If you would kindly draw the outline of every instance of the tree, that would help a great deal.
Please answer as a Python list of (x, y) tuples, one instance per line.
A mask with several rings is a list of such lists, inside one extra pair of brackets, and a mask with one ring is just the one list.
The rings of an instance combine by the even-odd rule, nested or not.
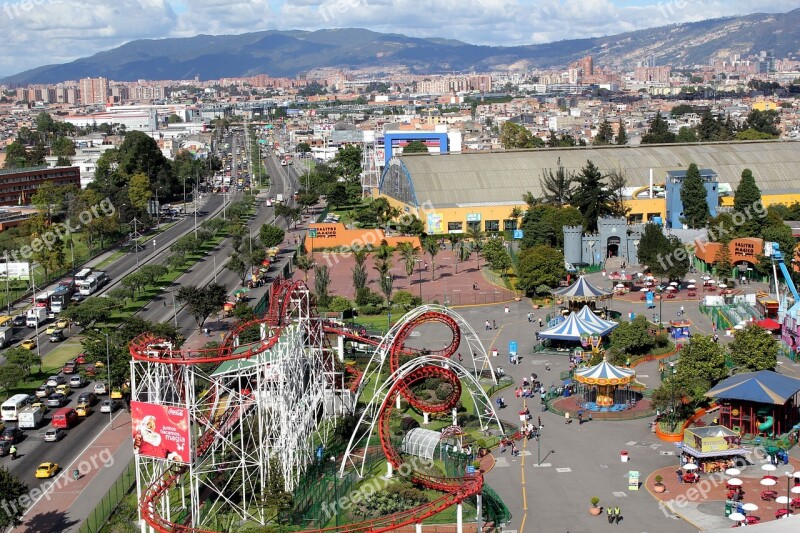
[(776, 110), (770, 110), (762, 111), (754, 109), (749, 113), (745, 123), (745, 129), (751, 129), (761, 133), (767, 134), (776, 139), (781, 133), (777, 127), (780, 122), (779, 112)]
[(310, 257), (306, 255), (299, 255), (295, 261), (295, 267), (300, 270), (304, 273), (304, 282), (308, 282), (308, 271), (314, 267), (314, 264)]
[(24, 371), (20, 366), (13, 364), (5, 364), (0, 367), (0, 388), (6, 391), (6, 397), (10, 396), (9, 391), (15, 387), (20, 382), (24, 379), (25, 375)]
[(398, 244), (397, 248), (404, 265), (406, 274), (409, 278), (412, 276), (417, 258), (418, 251), (411, 242), (403, 242)]
[(670, 114), (673, 118), (678, 118), (686, 114), (694, 113), (694, 109), (693, 106), (686, 104), (680, 104), (675, 106), (671, 109)]
[(326, 265), (315, 266), (315, 290), (320, 305), (326, 307), (329, 302), (330, 298), (328, 291), (330, 283), (330, 274)]
[(571, 202), (584, 216), (584, 228), (589, 232), (596, 232), (598, 228), (598, 218), (610, 214), (609, 194), (604, 182), (604, 177), (598, 168), (589, 160), (586, 165), (576, 177), (577, 186)]
[(655, 344), (655, 339), (649, 330), (649, 325), (646, 319), (643, 315), (639, 315), (632, 322), (621, 322), (618, 327), (613, 330), (610, 336), (610, 347), (628, 355), (639, 355), (648, 352)]
[(641, 144), (653, 144), (676, 143), (676, 135), (669, 131), (669, 125), (661, 116), (660, 112), (658, 112), (653, 120), (647, 133), (642, 136)]
[(694, 129), (687, 126), (682, 126), (679, 130), (676, 140), (677, 143), (694, 143), (698, 141), (697, 136)]
[(687, 225), (689, 229), (698, 229), (706, 227), (710, 214), (709, 207), (707, 201), (707, 192), (699, 170), (696, 164), (692, 163), (688, 169), (681, 188), (681, 200), (683, 204), (683, 213), (682, 222)]
[(0, 500), (6, 504), (0, 506), (0, 529), (5, 530), (10, 527), (15, 527), (21, 525), (21, 519), (27, 508), (22, 502), (24, 498), (29, 498), (28, 492), (29, 488), (28, 484), (24, 482), (10, 473), (5, 465), (0, 468)]
[(625, 204), (625, 191), (627, 187), (627, 179), (623, 170), (613, 170), (608, 175), (608, 185), (607, 189), (609, 196), (609, 214), (614, 217), (620, 217), (625, 218), (631, 210)]
[(386, 299), (386, 304), (389, 308), (391, 304), (391, 298), (393, 287), (393, 275), (389, 273), (381, 276), (379, 280), (379, 284), (381, 291), (384, 295)]
[(152, 195), (150, 181), (147, 175), (143, 173), (137, 173), (132, 175), (128, 184), (128, 199), (134, 207), (140, 210), (145, 210)]
[(558, 286), (559, 282), (566, 277), (563, 253), (548, 246), (540, 245), (521, 251), (518, 256), (517, 279), (517, 289), (523, 291), (529, 295), (534, 294), (537, 287), (541, 285), (545, 285), (552, 288)]
[(530, 130), (523, 126), (507, 120), (502, 126), (500, 132), (500, 141), (505, 149), (519, 149), (540, 147), (544, 147), (544, 141), (537, 137), (533, 136)]
[(780, 249), (786, 258), (793, 258), (797, 240), (793, 237), (792, 229), (788, 226), (782, 223), (780, 224), (772, 224), (765, 226), (761, 232), (761, 236), (765, 242), (774, 242), (778, 243)]
[(729, 345), (730, 355), (738, 372), (742, 372), (766, 370), (773, 370), (777, 365), (777, 354), (779, 350), (778, 343), (770, 332), (753, 323), (749, 323), (743, 329), (735, 331), (733, 340)]
[(440, 249), (439, 245), (438, 238), (434, 236), (428, 236), (423, 239), (422, 245), (425, 251), (430, 255), (431, 259), (432, 277), (432, 281), (435, 281), (435, 256), (439, 253)]
[(727, 376), (727, 369), (725, 365), (725, 349), (710, 336), (696, 334), (682, 347), (676, 371), (679, 376), (701, 376), (709, 381), (710, 387)]
[(353, 250), (353, 256), (355, 263), (352, 271), (354, 287), (357, 293), (361, 289), (365, 288), (368, 276), (365, 263), (369, 253), (366, 249), (361, 248)]
[(644, 226), (637, 252), (639, 264), (652, 268), (657, 268), (660, 264), (667, 247), (668, 241), (660, 226), (652, 223), (649, 223)]
[(113, 310), (118, 307), (123, 302), (114, 302), (104, 298), (94, 297), (90, 297), (76, 305), (72, 305), (62, 312), (62, 315), (72, 321), (87, 327), (96, 322), (104, 322), (108, 320)]
[(222, 309), (227, 299), (227, 289), (223, 286), (216, 283), (212, 283), (202, 288), (190, 285), (180, 287), (176, 295), (176, 299), (186, 306), (186, 310), (193, 316), (197, 324), (198, 328), (202, 326), (208, 317), (212, 314)]
[(618, 132), (617, 137), (617, 145), (626, 145), (628, 142), (628, 136), (624, 120), (620, 120)]
[(606, 118), (600, 125), (597, 133), (592, 142), (593, 145), (597, 146), (601, 146), (610, 145), (613, 139), (613, 130), (611, 125)]
[(175, 124), (182, 123), (183, 119), (179, 116), (178, 115), (173, 113), (174, 114), (170, 114), (167, 118), (167, 122), (170, 124)]
[(241, 281), (244, 286), (247, 275), (249, 268), (242, 255), (234, 253), (230, 257), (226, 264), (226, 268), (227, 268), (238, 275)]
[(296, 148), (299, 153), (301, 153), (306, 154), (311, 152), (312, 150), (310, 144), (306, 142), (301, 142), (297, 144)]
[(403, 146), (402, 154), (421, 153), (428, 153), (428, 149), (424, 142), (417, 140), (409, 142), (404, 148)]
[(568, 171), (561, 163), (561, 159), (557, 158), (557, 168), (555, 172), (551, 169), (543, 170), (540, 185), (543, 195), (543, 199), (545, 203), (559, 207), (570, 203), (574, 193), (572, 184), (576, 181), (574, 172)]
[(734, 212), (741, 214), (745, 222), (741, 226), (741, 230), (744, 235), (748, 235), (755, 236), (760, 235), (762, 227), (762, 218), (757, 215), (763, 212), (763, 206), (761, 192), (756, 183), (751, 169), (744, 169), (742, 173), (740, 182), (736, 189), (735, 193), (733, 206)]
[(478, 225), (470, 227), (467, 231), (467, 238), (471, 241), (473, 250), (475, 250), (478, 269), (480, 269), (480, 254), (483, 247), (483, 243), (486, 237), (484, 232), (483, 232)]
[(28, 154), (24, 145), (18, 141), (12, 141), (6, 148), (6, 157), (4, 165), (5, 169), (22, 168), (28, 166)]
[(17, 366), (22, 369), (24, 376), (30, 376), (33, 366), (37, 366), (41, 367), (41, 358), (33, 351), (18, 347), (13, 348), (9, 348), (5, 354), (6, 359), (9, 364)]

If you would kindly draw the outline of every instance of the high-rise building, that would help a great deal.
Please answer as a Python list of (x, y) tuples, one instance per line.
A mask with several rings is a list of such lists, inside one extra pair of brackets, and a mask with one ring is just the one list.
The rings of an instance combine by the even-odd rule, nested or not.
[(82, 105), (105, 104), (107, 100), (109, 89), (108, 80), (105, 78), (99, 77), (101, 78), (84, 78), (80, 80), (80, 89)]
[(583, 72), (583, 76), (586, 77), (594, 75), (593, 60), (592, 56), (586, 56), (579, 61), (579, 65)]

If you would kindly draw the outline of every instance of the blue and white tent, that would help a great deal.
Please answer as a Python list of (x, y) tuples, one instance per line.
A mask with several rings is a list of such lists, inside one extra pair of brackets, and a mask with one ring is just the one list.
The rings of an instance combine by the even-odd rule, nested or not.
[(574, 311), (564, 321), (553, 327), (539, 333), (539, 338), (566, 341), (580, 341), (582, 336), (591, 335), (603, 336), (616, 326), (600, 326), (582, 321)]
[(581, 275), (575, 283), (568, 287), (554, 290), (553, 295), (569, 301), (593, 301), (611, 298), (613, 293), (599, 289), (590, 283)]
[(577, 316), (581, 321), (599, 328), (604, 331), (599, 335), (603, 336), (618, 326), (619, 324), (615, 322), (602, 319), (595, 314), (588, 306), (584, 306), (581, 310), (577, 312)]

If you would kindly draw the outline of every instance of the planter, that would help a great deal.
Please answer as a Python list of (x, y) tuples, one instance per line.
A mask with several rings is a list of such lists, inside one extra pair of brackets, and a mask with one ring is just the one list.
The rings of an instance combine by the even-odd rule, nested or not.
[(602, 509), (598, 507), (593, 507), (589, 509), (590, 514), (594, 516), (599, 516), (602, 511)]
[(662, 484), (656, 484), (653, 489), (655, 493), (661, 493), (665, 492), (665, 486)]

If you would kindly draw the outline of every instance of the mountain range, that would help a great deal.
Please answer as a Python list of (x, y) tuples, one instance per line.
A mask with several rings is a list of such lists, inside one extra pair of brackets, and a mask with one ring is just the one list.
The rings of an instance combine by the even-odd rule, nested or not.
[(800, 8), (784, 14), (755, 14), (665, 26), (601, 37), (566, 40), (544, 44), (505, 47), (468, 44), (462, 41), (433, 38), (418, 38), (354, 28), (317, 30), (264, 31), (233, 35), (199, 35), (194, 37), (139, 40), (64, 64), (42, 66), (2, 79), (4, 84), (56, 83), (61, 81), (100, 76), (117, 81), (152, 80), (211, 79), (267, 74), (271, 76), (292, 76), (317, 68), (368, 68), (391, 71), (404, 67), (415, 73), (483, 72), (514, 67), (563, 67), (585, 55), (593, 55), (596, 64), (622, 68), (633, 67), (637, 62), (655, 58), (656, 64), (676, 67), (707, 64), (712, 57), (736, 54), (746, 57), (764, 50), (773, 50), (776, 58), (800, 55)]

